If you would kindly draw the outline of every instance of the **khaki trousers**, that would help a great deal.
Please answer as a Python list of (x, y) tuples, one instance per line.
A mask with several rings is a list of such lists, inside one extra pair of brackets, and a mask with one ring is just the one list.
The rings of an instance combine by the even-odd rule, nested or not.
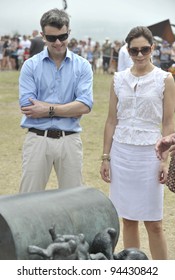
[(83, 160), (82, 143), (81, 138), (79, 133), (64, 136), (58, 139), (55, 139), (44, 136), (39, 136), (32, 132), (28, 132), (23, 146), (22, 178), (21, 180), (20, 191), (21, 193), (28, 192), (34, 192), (44, 190), (49, 179), (50, 174), (53, 166), (56, 173), (58, 181), (58, 188), (66, 188), (77, 187), (82, 185), (82, 158)]

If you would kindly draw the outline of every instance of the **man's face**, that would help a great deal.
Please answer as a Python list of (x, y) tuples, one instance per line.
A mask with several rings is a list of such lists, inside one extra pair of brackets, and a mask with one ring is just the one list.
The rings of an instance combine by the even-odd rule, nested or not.
[(65, 25), (60, 29), (50, 26), (45, 26), (44, 30), (45, 31), (41, 33), (43, 37), (46, 42), (48, 49), (50, 55), (55, 57), (56, 56), (64, 55), (65, 54), (68, 43), (68, 36), (70, 31), (68, 29)]

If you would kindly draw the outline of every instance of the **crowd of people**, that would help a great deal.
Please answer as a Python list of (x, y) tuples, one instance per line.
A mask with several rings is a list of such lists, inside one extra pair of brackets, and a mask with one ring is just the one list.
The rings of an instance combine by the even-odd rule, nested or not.
[(32, 34), (30, 37), (25, 35), (21, 36), (17, 36), (11, 37), (7, 35), (3, 36), (0, 37), (0, 70), (20, 70), (21, 67), (25, 60), (42, 51), (44, 48), (45, 43), (44, 42), (38, 31), (39, 30), (33, 30)]
[[(112, 74), (117, 71), (121, 71), (129, 67), (132, 62), (126, 48), (126, 44), (122, 41), (117, 40), (111, 41), (107, 36), (102, 44), (101, 42), (92, 40), (90, 37), (86, 39), (78, 40), (75, 38), (70, 38), (68, 46), (70, 50), (79, 55), (87, 59), (91, 65), (94, 73), (99, 72)], [(45, 43), (43, 39), (38, 30), (34, 30), (31, 36), (24, 35), (11, 37), (6, 35), (0, 37), (0, 70), (19, 70), (25, 60), (44, 49)], [(175, 42), (171, 44), (166, 41), (158, 42), (155, 39), (154, 43), (155, 47), (152, 56), (152, 60), (154, 65), (164, 70), (171, 69), (173, 64), (174, 70), (175, 58)], [(121, 63), (120, 60), (119, 53), (121, 53)]]

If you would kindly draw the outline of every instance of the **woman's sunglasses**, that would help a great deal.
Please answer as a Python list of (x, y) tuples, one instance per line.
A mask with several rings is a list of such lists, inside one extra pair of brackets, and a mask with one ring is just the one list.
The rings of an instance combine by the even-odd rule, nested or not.
[(136, 47), (128, 48), (128, 51), (131, 56), (138, 56), (138, 55), (140, 51), (142, 55), (147, 55), (151, 53), (151, 46), (143, 46), (145, 47), (138, 48)]
[(45, 35), (47, 34), (44, 35), (47, 41), (50, 42), (55, 42), (57, 39), (61, 42), (67, 40), (67, 39), (69, 35), (68, 33), (63, 33), (65, 34), (57, 35), (58, 36), (52, 35)]

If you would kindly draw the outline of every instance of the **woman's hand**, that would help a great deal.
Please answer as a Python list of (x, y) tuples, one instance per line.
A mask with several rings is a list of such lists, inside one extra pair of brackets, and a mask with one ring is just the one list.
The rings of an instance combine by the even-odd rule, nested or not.
[(101, 164), (101, 166), (100, 173), (102, 178), (105, 182), (109, 183), (111, 182), (110, 177), (110, 161), (108, 160), (103, 160)]
[(161, 161), (159, 171), (159, 181), (161, 184), (165, 184), (167, 180), (168, 170), (168, 166), (167, 162), (163, 161)]

